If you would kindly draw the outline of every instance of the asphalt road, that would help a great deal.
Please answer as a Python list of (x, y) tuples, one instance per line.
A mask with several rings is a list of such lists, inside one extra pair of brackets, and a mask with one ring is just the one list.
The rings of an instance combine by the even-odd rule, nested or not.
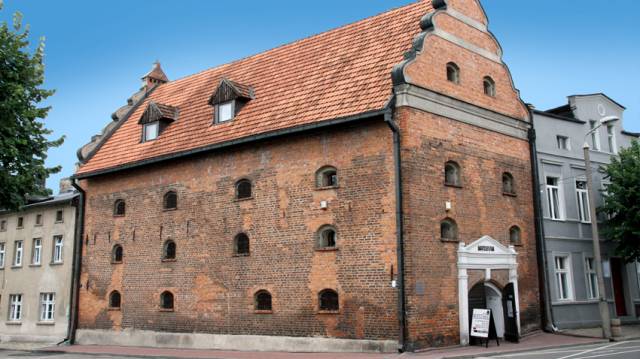
[(483, 358), (500, 359), (589, 359), (593, 358), (604, 359), (640, 359), (640, 340), (631, 341), (608, 343), (594, 344), (543, 350), (535, 350), (524, 352), (487, 357)]

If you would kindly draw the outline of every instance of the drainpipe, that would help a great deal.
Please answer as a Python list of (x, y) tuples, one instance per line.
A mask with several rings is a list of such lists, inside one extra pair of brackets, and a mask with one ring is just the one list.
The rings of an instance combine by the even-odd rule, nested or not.
[(77, 209), (76, 210), (76, 223), (74, 239), (74, 255), (72, 265), (72, 269), (71, 302), (71, 311), (68, 326), (68, 332), (66, 342), (74, 345), (76, 332), (78, 326), (79, 294), (81, 268), (82, 250), (83, 243), (82, 238), (84, 231), (84, 217), (86, 205), (86, 193), (83, 188), (79, 186), (76, 179), (72, 179), (72, 186), (79, 191), (80, 195)]
[(530, 146), (530, 158), (532, 169), (534, 216), (537, 258), (540, 269), (538, 275), (540, 283), (541, 296), (541, 302), (544, 308), (543, 330), (552, 333), (558, 331), (554, 323), (553, 312), (551, 306), (551, 296), (550, 296), (546, 250), (546, 244), (544, 236), (544, 228), (540, 194), (540, 184), (538, 168), (538, 162), (536, 142), (536, 134), (533, 124), (534, 120), (533, 111), (529, 105), (529, 115), (531, 123), (531, 127), (528, 131), (528, 138)]
[(397, 274), (398, 300), (398, 315), (400, 331), (399, 332), (399, 352), (406, 351), (407, 324), (406, 323), (406, 304), (404, 278), (404, 251), (403, 228), (403, 206), (402, 187), (401, 162), (400, 129), (394, 120), (395, 94), (387, 105), (384, 116), (384, 120), (389, 126), (393, 134), (393, 150), (395, 178), (396, 212), (397, 260), (398, 273)]

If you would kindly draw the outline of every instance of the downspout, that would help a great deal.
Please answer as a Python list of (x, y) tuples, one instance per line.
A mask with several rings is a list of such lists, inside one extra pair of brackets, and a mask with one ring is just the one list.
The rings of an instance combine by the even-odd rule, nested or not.
[(385, 110), (384, 120), (388, 125), (393, 133), (393, 149), (395, 180), (396, 210), (396, 229), (397, 243), (396, 247), (397, 257), (397, 267), (398, 306), (399, 334), (399, 352), (406, 351), (407, 324), (406, 323), (406, 304), (404, 278), (404, 251), (403, 228), (403, 207), (401, 165), (400, 129), (394, 120), (395, 94), (390, 100)]
[(529, 106), (529, 115), (531, 123), (531, 127), (528, 131), (528, 138), (530, 146), (530, 154), (532, 170), (534, 217), (537, 257), (539, 265), (539, 272), (538, 276), (541, 283), (540, 287), (541, 291), (540, 299), (544, 309), (543, 330), (552, 333), (558, 331), (554, 323), (553, 312), (551, 306), (551, 301), (547, 268), (546, 245), (544, 235), (544, 228), (540, 194), (540, 184), (538, 168), (538, 162), (536, 140), (536, 133), (533, 125), (534, 119), (533, 112)]
[(74, 255), (72, 265), (72, 269), (71, 302), (71, 311), (68, 326), (68, 332), (66, 341), (70, 344), (74, 344), (75, 342), (76, 331), (78, 326), (79, 294), (81, 267), (82, 251), (83, 243), (82, 238), (84, 231), (84, 217), (86, 205), (86, 193), (83, 188), (79, 186), (76, 179), (72, 179), (72, 186), (80, 192), (79, 201), (76, 213), (76, 222), (74, 240)]

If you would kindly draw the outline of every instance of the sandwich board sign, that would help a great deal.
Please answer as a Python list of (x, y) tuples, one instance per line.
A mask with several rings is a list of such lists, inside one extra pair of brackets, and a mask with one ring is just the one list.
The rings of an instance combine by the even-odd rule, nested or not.
[(474, 337), (486, 338), (488, 339), (489, 335), (490, 321), (491, 317), (491, 313), (490, 309), (482, 309), (474, 308), (472, 316), (471, 330), (470, 335)]

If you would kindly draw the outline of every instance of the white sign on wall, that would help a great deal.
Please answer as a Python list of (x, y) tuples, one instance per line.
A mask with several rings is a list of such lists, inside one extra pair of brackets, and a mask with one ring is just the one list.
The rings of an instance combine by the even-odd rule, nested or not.
[(491, 313), (490, 309), (473, 309), (473, 312), (470, 335), (474, 337), (488, 338), (489, 334), (490, 322)]

